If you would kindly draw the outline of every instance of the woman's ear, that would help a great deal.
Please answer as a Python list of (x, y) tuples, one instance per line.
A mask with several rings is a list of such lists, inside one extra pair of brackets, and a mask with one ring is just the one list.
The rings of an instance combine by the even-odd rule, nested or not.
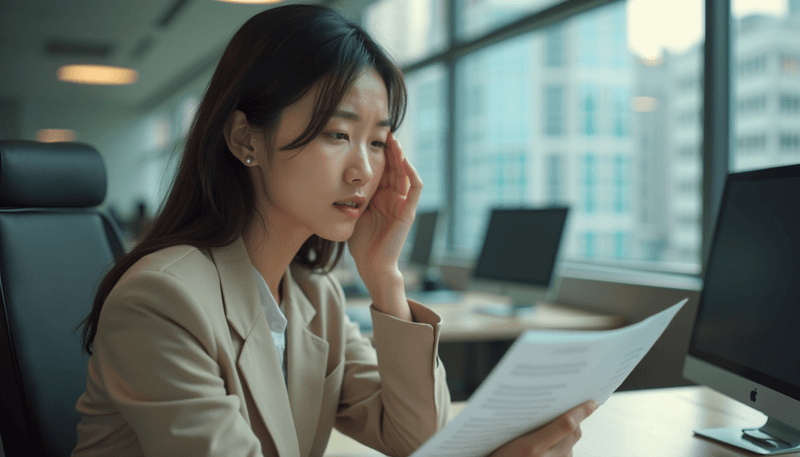
[(255, 148), (253, 142), (255, 132), (249, 128), (245, 114), (238, 110), (233, 112), (225, 126), (224, 135), (227, 145), (231, 153), (240, 161), (247, 166), (254, 166), (258, 164)]

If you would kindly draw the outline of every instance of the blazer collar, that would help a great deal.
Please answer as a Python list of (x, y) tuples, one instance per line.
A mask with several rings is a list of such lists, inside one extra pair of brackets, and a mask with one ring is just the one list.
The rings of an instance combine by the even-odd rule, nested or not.
[[(323, 400), (323, 388), (328, 362), (329, 343), (312, 332), (309, 327), (317, 313), (316, 307), (309, 301), (308, 295), (319, 301), (319, 290), (309, 290), (309, 295), (304, 292), (303, 286), (310, 287), (304, 276), (308, 273), (298, 270), (304, 267), (293, 263), (283, 277), (283, 294), (286, 306), (287, 320), (287, 353), (288, 391), (295, 427), (297, 431), (301, 455), (306, 456), (310, 453), (316, 437)], [(292, 270), (295, 271), (298, 281), (292, 276)]]
[(240, 238), (230, 245), (209, 250), (218, 270), (226, 316), (230, 325), (244, 341), (237, 365), (259, 413), (271, 436), (280, 456), (300, 456), (298, 437), (280, 365), (267, 321), (258, 294), (254, 271), (242, 239)]
[(227, 320), (232, 327), (244, 341), (251, 331), (258, 316), (263, 313), (253, 271), (253, 267), (242, 239), (238, 238), (234, 243), (221, 247), (213, 248), (209, 250), (218, 270)]

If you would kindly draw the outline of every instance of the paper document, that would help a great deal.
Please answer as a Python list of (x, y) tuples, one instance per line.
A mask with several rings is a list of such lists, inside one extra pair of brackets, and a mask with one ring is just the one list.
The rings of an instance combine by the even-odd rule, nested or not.
[(528, 330), (518, 338), (470, 399), (464, 410), (413, 454), (412, 457), (483, 457), (511, 440), (546, 424), (570, 409), (592, 398), (602, 405), (621, 384), (658, 339), (671, 321), (688, 299), (638, 323), (619, 329), (604, 331), (560, 331)]

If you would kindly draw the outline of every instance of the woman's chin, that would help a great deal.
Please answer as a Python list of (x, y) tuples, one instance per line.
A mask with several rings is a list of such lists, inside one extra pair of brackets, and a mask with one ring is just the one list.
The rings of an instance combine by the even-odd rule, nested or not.
[(352, 226), (347, 228), (343, 227), (337, 230), (327, 230), (322, 233), (318, 233), (317, 236), (326, 240), (337, 242), (345, 242), (351, 238), (354, 232), (355, 226)]

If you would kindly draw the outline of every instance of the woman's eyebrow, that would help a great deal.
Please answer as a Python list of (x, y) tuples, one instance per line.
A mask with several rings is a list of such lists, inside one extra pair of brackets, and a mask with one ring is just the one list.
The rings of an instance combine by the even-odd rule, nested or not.
[[(361, 121), (361, 117), (357, 113), (347, 110), (339, 109), (334, 113), (332, 117), (337, 117), (349, 120), (357, 121)], [(376, 125), (379, 127), (391, 127), (391, 123), (389, 119), (384, 119), (377, 122)]]

